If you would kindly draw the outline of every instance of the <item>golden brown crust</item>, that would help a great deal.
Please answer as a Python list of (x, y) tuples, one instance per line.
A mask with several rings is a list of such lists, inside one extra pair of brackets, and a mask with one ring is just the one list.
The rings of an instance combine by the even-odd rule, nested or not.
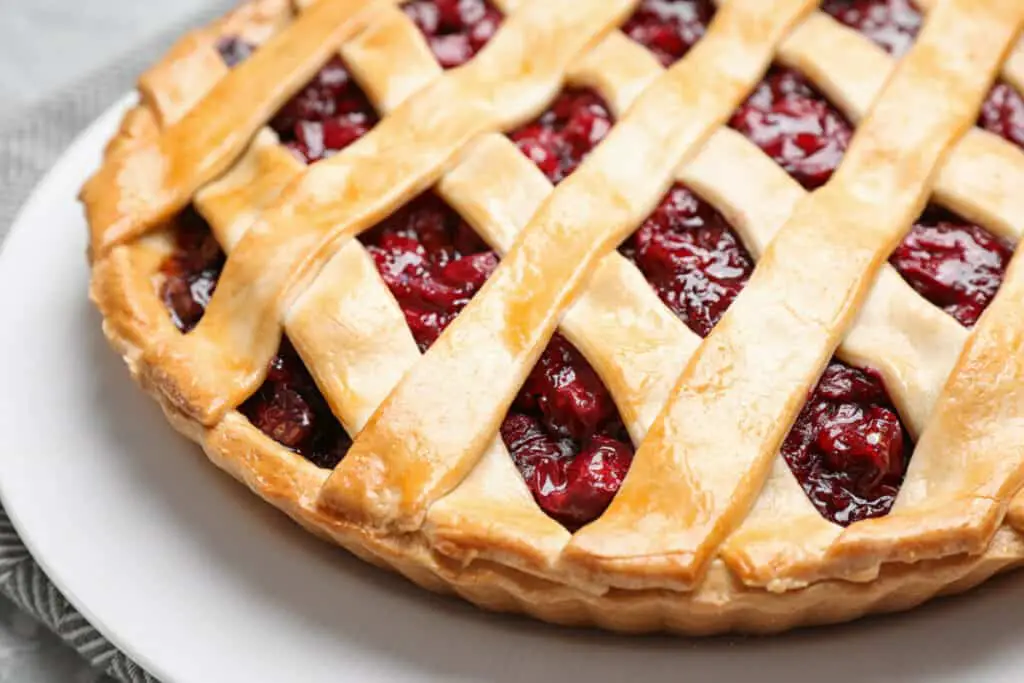
[[(351, 458), (334, 476), (361, 479), (360, 494), (341, 507), (356, 514), (340, 516), (330, 473), (279, 446), (233, 410), (256, 382), (284, 327), (346, 429), (360, 434), (382, 402), (402, 403), (392, 389), (412, 381), (406, 372), (432, 373), (415, 347), (396, 304), (357, 241), (306, 246), (308, 277), (291, 297), (267, 299), (281, 315), (266, 318), (259, 351), (243, 355), (252, 377), (230, 396), (222, 388), (245, 374), (236, 365), (214, 382), (197, 380), (220, 355), (231, 315), (205, 323), (211, 332), (181, 337), (157, 295), (160, 263), (172, 247), (170, 234), (142, 211), (124, 217), (133, 227), (120, 235), (150, 232), (144, 238), (96, 250), (90, 293), (104, 317), (104, 332), (146, 390), (158, 400), (174, 426), (202, 446), (212, 461), (309, 530), (432, 591), (453, 592), (487, 609), (527, 613), (548, 621), (634, 632), (663, 630), (691, 634), (780, 631), (796, 626), (844, 621), (869, 613), (906, 609), (937, 595), (959, 592), (1024, 561), (1024, 503), (1010, 499), (1020, 486), (1020, 464), (999, 459), (1001, 482), (939, 516), (915, 507), (881, 522), (883, 535), (857, 524), (846, 533), (817, 516), (779, 456), (766, 458), (767, 481), (749, 494), (753, 510), (737, 531), (705, 555), (665, 555), (664, 574), (652, 576), (652, 562), (598, 561), (536, 506), (495, 433), (503, 408), (488, 395), (488, 418), (468, 421), (478, 434), (478, 446), (451, 451), (468, 465), (435, 493), (401, 512), (399, 524), (366, 524), (365, 502), (386, 490), (400, 498), (410, 492), (405, 476), (386, 489), (366, 486), (391, 468)], [(707, 121), (662, 137), (616, 133), (629, 143), (678, 146), (664, 155), (690, 159), (664, 164), (664, 172), (697, 188), (732, 220), (755, 256), (761, 259), (805, 194), (751, 145), (728, 130), (712, 130), (753, 83), (777, 43), (780, 57), (811, 73), (828, 59), (811, 48), (836, 34), (888, 74), (888, 58), (823, 15), (812, 14), (785, 37), (789, 24), (812, 8), (801, 0), (730, 3), (726, 18), (675, 74), (679, 81), (711, 72), (731, 53), (751, 71), (735, 93), (719, 94)], [(1021, 405), (1016, 374), (1001, 385), (976, 380), (972, 372), (992, 369), (984, 360), (1021, 334), (1011, 315), (987, 315), (971, 339), (882, 268), (876, 279), (862, 277), (863, 308), (839, 352), (878, 365), (922, 443), (960, 444), (967, 436), (940, 417), (969, 395), (983, 418), (988, 386), (1004, 391), (1005, 418)], [(642, 443), (692, 354), (710, 351), (660, 304), (634, 268), (616, 255), (596, 252), (589, 280), (543, 311), (544, 326), (529, 308), (515, 309), (516, 343), (535, 336), (518, 369), (526, 368), (556, 322), (597, 368), (619, 404), (635, 442)], [(503, 136), (477, 134), (442, 170), (436, 190), (513, 264), (523, 230), (539, 233), (560, 204), (577, 204), (575, 184), (589, 197), (613, 150), (597, 154), (547, 203), (551, 187)], [(128, 114), (107, 152), (106, 170), (146, 160), (160, 137), (220, 82), (226, 70), (208, 58), (220, 37), (242, 33), (258, 43), (287, 30), (292, 11), (284, 0), (252, 0), (227, 18), (186, 38), (141, 80), (142, 103)], [(304, 191), (295, 179), (308, 176), (265, 129), (219, 162), (233, 167), (213, 184), (193, 179), (188, 193), (228, 253), (254, 271), (235, 286), (251, 286), (269, 259), (244, 258), (279, 245), (245, 237), (252, 228), (273, 237), (273, 212), (259, 216), (265, 206), (285, 211)], [(384, 2), (348, 34), (342, 53), (380, 111), (390, 115), (441, 73), (403, 14)], [(958, 141), (940, 124), (950, 140), (934, 184), (938, 199), (1010, 237), (1024, 234), (1015, 196), (985, 186), (975, 195), (957, 194), (956, 183), (967, 176), (1024, 178), (1020, 154), (988, 134), (972, 130)], [(662, 71), (647, 53), (615, 32), (571, 63), (559, 61), (569, 81), (596, 86), (620, 114), (633, 104), (664, 112), (680, 105), (655, 84)], [(826, 90), (859, 120), (879, 94), (885, 78), (851, 86), (855, 78), (836, 70)], [(122, 209), (109, 183), (95, 179), (84, 195), (94, 232), (107, 230), (106, 207)], [(363, 168), (374, 155), (357, 151), (320, 171), (308, 189), (336, 187), (343, 168)], [(1019, 23), (1021, 10), (1008, 0), (990, 0), (981, 13)], [(1012, 308), (1024, 267), (1016, 263), (995, 307)], [(631, 210), (620, 217), (622, 231), (644, 214), (652, 187), (640, 187)], [(631, 5), (623, 1), (591, 27), (597, 37)], [(749, 170), (751, 183), (737, 184), (726, 172), (738, 164)], [(369, 224), (379, 207), (345, 226), (348, 236)], [(739, 35), (765, 53), (735, 55)], [(911, 340), (901, 355), (886, 354), (894, 338)], [(1008, 444), (1024, 441), (998, 424), (993, 431)], [(573, 22), (574, 5), (561, 3), (565, 22)], [(929, 480), (910, 473), (908, 492)], [(530, 3), (497, 2), (507, 13)], [(965, 0), (959, 0), (949, 16), (962, 19)], [(473, 326), (469, 307), (456, 325)], [(830, 190), (816, 204), (838, 201)], [(361, 435), (357, 450), (376, 443)], [(1014, 73), (1017, 52), (1003, 68)], [(926, 449), (924, 463), (942, 460)], [(381, 422), (373, 429), (410, 426)], [(655, 528), (641, 515), (638, 529)], [(493, 187), (480, 186), (484, 169)], [(468, 351), (451, 354), (464, 363)]]

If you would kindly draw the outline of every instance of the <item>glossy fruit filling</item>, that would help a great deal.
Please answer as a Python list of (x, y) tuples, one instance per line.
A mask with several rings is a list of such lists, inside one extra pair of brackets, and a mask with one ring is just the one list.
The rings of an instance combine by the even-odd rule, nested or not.
[(575, 170), (592, 150), (609, 132), (613, 124), (613, 116), (605, 101), (591, 89), (565, 89), (556, 99), (549, 109), (535, 120), (510, 133), (509, 137), (529, 159), (533, 161), (552, 183), (557, 184)]
[(400, 305), (410, 329), (421, 351), (425, 351), (466, 305), (497, 266), (498, 257), (459, 215), (433, 193), (427, 192), (412, 201), (360, 237), (372, 257), (383, 279)]
[[(239, 409), (260, 430), (283, 445), (299, 453), (320, 467), (334, 468), (352, 443), (333, 414), (310, 374), (286, 337), (270, 365), (266, 380)], [(277, 114), (271, 123), (283, 143), (305, 162), (313, 162), (337, 152), (366, 133), (376, 120), (372, 107), (339, 59), (334, 58), (293, 98)], [(202, 317), (224, 265), (225, 256), (206, 223), (193, 209), (188, 209), (176, 220), (175, 249), (162, 265), (163, 281), (161, 295), (176, 325), (184, 332), (191, 331)], [(251, 54), (255, 47), (238, 39), (228, 38), (217, 45), (228, 66), (237, 65)]]
[(307, 85), (282, 107), (269, 124), (277, 133), (282, 143), (306, 163), (312, 163), (331, 156), (354, 142), (368, 132), (377, 121), (377, 116), (369, 101), (339, 57), (333, 57)]
[(904, 477), (913, 445), (879, 377), (873, 371), (854, 368), (834, 359), (826, 368), (782, 445), (781, 452), (812, 503), (824, 517), (843, 526), (865, 519), (885, 515), (891, 508)]
[(839, 164), (852, 136), (852, 125), (798, 72), (789, 68), (773, 67), (745, 102), (733, 114), (729, 124), (757, 145), (796, 180), (808, 190), (814, 189), (826, 183)]
[[(800, 414), (781, 451), (806, 492), (823, 516), (841, 524), (887, 512), (904, 474), (911, 444), (879, 380), (873, 373), (832, 361)], [(721, 214), (685, 187), (677, 184), (620, 250), (638, 266), (663, 301), (697, 334), (707, 336), (748, 281), (755, 265), (741, 241)]]
[[(908, 0), (825, 0), (821, 8), (841, 22), (865, 35), (893, 55), (900, 56), (909, 51), (923, 23), (921, 12)], [(1024, 148), (1024, 98), (1015, 88), (1004, 82), (998, 82), (993, 88), (983, 105), (978, 124), (983, 128), (998, 135), (1019, 146)]]
[(622, 31), (629, 37), (648, 48), (666, 68), (685, 55), (704, 35), (715, 11), (714, 4), (709, 0), (642, 0), (637, 9), (622, 27)]
[(267, 377), (256, 393), (240, 406), (239, 411), (248, 417), (252, 424), (276, 441), (302, 455), (318, 467), (332, 469), (340, 462), (351, 446), (351, 440), (338, 421), (305, 365), (285, 336), (276, 355), (269, 365)]
[(619, 250), (635, 263), (666, 305), (697, 334), (704, 336), (708, 334), (749, 279), (754, 267), (754, 261), (732, 228), (720, 213), (685, 187), (677, 184), (673, 187), (655, 210)]
[(424, 35), (433, 54), (444, 69), (453, 68), (468, 62), (492, 38), (502, 21), (502, 14), (486, 0), (411, 0), (402, 5), (402, 9), (412, 20)]
[[(1009, 261), (1010, 246), (978, 226), (936, 207), (929, 207), (892, 255), (891, 263), (912, 286), (928, 300), (947, 311), (965, 325), (973, 325), (998, 290)], [(753, 94), (734, 114), (731, 125), (763, 150), (807, 189), (817, 188), (826, 182), (838, 166), (853, 134), (852, 125), (796, 71), (773, 67)]]
[(1013, 254), (1013, 246), (1007, 242), (947, 211), (930, 206), (890, 257), (890, 262), (917, 292), (968, 327), (973, 326), (997, 293)]

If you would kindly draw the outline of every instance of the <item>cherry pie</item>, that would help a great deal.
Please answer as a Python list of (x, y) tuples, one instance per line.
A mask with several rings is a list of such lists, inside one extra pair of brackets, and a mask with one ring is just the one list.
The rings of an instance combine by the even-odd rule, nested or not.
[(625, 631), (766, 632), (908, 608), (938, 594), (960, 592), (1024, 560), (1024, 266), (1012, 253), (1024, 230), (1024, 5), (1017, 0), (823, 0), (250, 0), (221, 21), (187, 36), (139, 80), (140, 96), (82, 193), (91, 229), (92, 296), (103, 314), (105, 334), (178, 429), (201, 444), (212, 460), (312, 531), (433, 590), (453, 592), (484, 607)]

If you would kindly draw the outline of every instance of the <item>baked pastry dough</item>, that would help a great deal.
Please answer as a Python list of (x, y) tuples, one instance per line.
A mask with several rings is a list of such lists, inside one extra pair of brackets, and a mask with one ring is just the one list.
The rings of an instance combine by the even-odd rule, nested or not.
[(905, 42), (861, 20), (898, 11), (882, 0), (673, 0), (318, 0), (250, 0), (221, 21), (187, 36), (140, 80), (140, 96), (82, 193), (91, 231), (92, 296), (103, 314), (105, 334), (177, 429), (200, 443), (213, 461), (308, 529), (431, 590), (453, 592), (483, 607), (624, 631), (769, 632), (912, 607), (933, 596), (962, 591), (1024, 560), (1024, 327), (1024, 267), (1011, 251), (1024, 232), (1024, 44), (1017, 44), (1024, 8), (1018, 0), (919, 0), (926, 22), (889, 15)]

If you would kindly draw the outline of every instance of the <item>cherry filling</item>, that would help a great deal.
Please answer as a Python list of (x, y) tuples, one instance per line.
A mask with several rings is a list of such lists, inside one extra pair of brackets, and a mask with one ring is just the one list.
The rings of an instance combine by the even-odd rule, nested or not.
[(422, 351), (427, 349), (465, 306), (497, 266), (498, 258), (460, 216), (435, 195), (428, 192), (413, 200), (394, 214), (360, 237), (372, 256), (382, 277), (401, 307), (414, 338)]
[(773, 67), (747, 100), (732, 116), (730, 125), (757, 145), (796, 180), (808, 190), (814, 189), (826, 183), (839, 164), (852, 136), (852, 126), (800, 73), (788, 68)]
[[(334, 416), (310, 374), (286, 337), (270, 365), (265, 382), (239, 409), (262, 432), (321, 467), (334, 468), (352, 443)], [(281, 109), (271, 123), (283, 142), (304, 161), (312, 162), (338, 151), (368, 132), (376, 119), (373, 109), (340, 60), (334, 58), (316, 75), (311, 82)], [(191, 207), (178, 217), (174, 251), (160, 267), (164, 279), (160, 292), (175, 324), (184, 332), (189, 332), (199, 322), (213, 293), (225, 261), (225, 256), (205, 221)], [(227, 38), (217, 45), (226, 64), (233, 66), (247, 58), (256, 47), (236, 38)]]
[(881, 379), (873, 371), (854, 368), (833, 359), (827, 367), (784, 442), (780, 451), (811, 501), (824, 517), (844, 526), (860, 520), (887, 514), (891, 508), (903, 479), (913, 445), (888, 397)]
[(638, 8), (621, 29), (626, 35), (649, 49), (666, 68), (685, 55), (704, 35), (715, 11), (713, 3), (708, 0), (642, 0)]
[(556, 333), (531, 372), (501, 426), (501, 435), (525, 481), (541, 508), (550, 516), (572, 530), (594, 520), (605, 510), (620, 487), (632, 461), (634, 450), (621, 418), (608, 390), (587, 361), (564, 337)]
[[(921, 28), (923, 21), (920, 11), (908, 0), (825, 0), (822, 9), (844, 24), (860, 32), (895, 56), (901, 56), (909, 50)], [(1015, 88), (1004, 82), (998, 82), (991, 91), (982, 108), (978, 123), (983, 128), (1019, 146), (1024, 148), (1024, 98)]]
[(354, 142), (368, 132), (377, 121), (377, 116), (369, 101), (340, 59), (334, 56), (320, 72), (275, 115), (269, 125), (278, 133), (282, 143), (306, 163), (312, 163), (331, 156)]
[(901, 56), (909, 51), (922, 24), (922, 17), (920, 13), (909, 0), (825, 0), (820, 8), (842, 23), (862, 33), (891, 54)]
[(943, 209), (929, 207), (890, 257), (890, 262), (921, 295), (950, 314), (965, 326), (972, 327), (997, 293), (1014, 252), (1011, 244)]
[(160, 288), (160, 296), (171, 315), (172, 321), (183, 332), (189, 332), (198, 324), (212, 295), (225, 262), (225, 256), (206, 222), (193, 208), (189, 207), (175, 219), (175, 244), (173, 252), (162, 262), (160, 270), (164, 280)]
[[(634, 452), (612, 399), (591, 366), (567, 340), (556, 334), (522, 388), (501, 427), (503, 439), (535, 498), (548, 515), (573, 528), (595, 519), (605, 508), (620, 485)], [(460, 312), (498, 265), (498, 256), (486, 246), (458, 214), (436, 196), (426, 192), (361, 237), (382, 276), (398, 302), (420, 349), (425, 351)]]
[(402, 5), (403, 10), (423, 33), (434, 56), (444, 69), (456, 67), (468, 62), (495, 34), (503, 18), (500, 12), (485, 0), (412, 0)]
[(276, 441), (302, 455), (318, 467), (332, 469), (339, 463), (351, 446), (351, 439), (341, 426), (307, 369), (287, 338), (283, 338), (277, 354), (270, 364), (266, 379), (257, 391), (239, 409), (255, 426)]
[(704, 336), (708, 334), (749, 279), (754, 267), (753, 260), (734, 231), (720, 213), (685, 187), (677, 184), (669, 192), (656, 209), (620, 248), (624, 255), (638, 266), (664, 303), (697, 334)]
[(998, 82), (993, 88), (983, 105), (979, 121), (981, 127), (1011, 142), (1024, 149), (1024, 99), (1015, 88), (1004, 82)]
[(592, 150), (609, 132), (613, 123), (613, 117), (608, 106), (596, 92), (588, 89), (566, 89), (556, 99), (550, 108), (534, 121), (510, 133), (509, 137), (527, 157), (531, 159), (553, 184), (557, 184), (575, 170)]

